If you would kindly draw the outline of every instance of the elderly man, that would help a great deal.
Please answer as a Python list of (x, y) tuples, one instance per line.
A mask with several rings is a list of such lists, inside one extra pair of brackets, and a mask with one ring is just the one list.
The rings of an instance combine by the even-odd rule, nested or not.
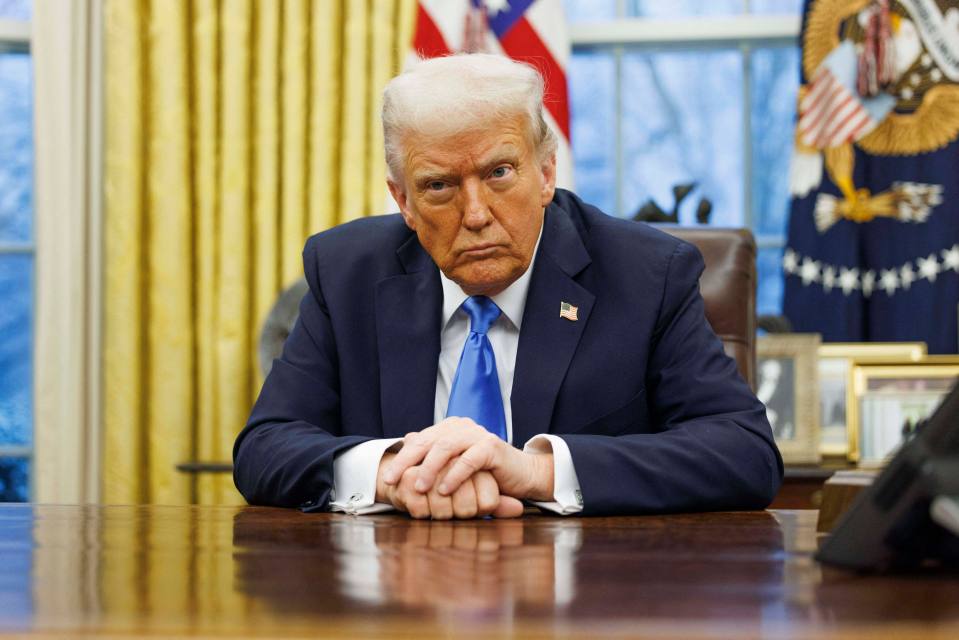
[(608, 514), (766, 507), (779, 488), (783, 466), (761, 404), (741, 378), (706, 321), (697, 283), (704, 264), (695, 248), (645, 225), (612, 218), (555, 186), (555, 140), (542, 117), (543, 81), (534, 69), (498, 56), (475, 54), (428, 60), (392, 80), (384, 92), (383, 120), (389, 188), (402, 214), (362, 219), (311, 237), (303, 253), (308, 289), (296, 324), (234, 448), (236, 485), (250, 503), (363, 513), (393, 509), (436, 519), (521, 515), (524, 500), (558, 513)]

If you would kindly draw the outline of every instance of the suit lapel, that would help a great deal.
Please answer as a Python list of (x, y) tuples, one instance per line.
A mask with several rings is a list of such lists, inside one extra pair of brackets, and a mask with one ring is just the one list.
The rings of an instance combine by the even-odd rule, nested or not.
[[(522, 322), (511, 396), (513, 443), (521, 447), (532, 435), (548, 432), (556, 398), (588, 320), (595, 296), (572, 279), (590, 263), (590, 258), (577, 231), (566, 213), (552, 203), (547, 210), (541, 244), (532, 275)], [(576, 322), (559, 316), (562, 301), (578, 307)]]
[(376, 322), (379, 359), (381, 411), (384, 437), (401, 437), (411, 431), (418, 431), (433, 424), (436, 380), (440, 343), (442, 304), (442, 291), (437, 267), (419, 243), (414, 233), (396, 253), (407, 273), (381, 280), (376, 287)]

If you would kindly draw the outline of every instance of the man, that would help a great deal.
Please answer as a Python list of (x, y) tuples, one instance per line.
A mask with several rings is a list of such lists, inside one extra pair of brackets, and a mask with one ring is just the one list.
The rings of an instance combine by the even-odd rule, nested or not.
[(384, 93), (383, 120), (389, 188), (402, 214), (358, 220), (312, 237), (303, 252), (308, 291), (296, 325), (274, 365), (234, 450), (236, 485), (250, 503), (363, 513), (392, 509), (438, 519), (521, 515), (526, 500), (558, 513), (606, 514), (765, 507), (779, 488), (783, 467), (761, 404), (745, 384), (705, 320), (698, 285), (703, 259), (693, 247), (647, 226), (610, 217), (555, 186), (555, 141), (542, 116), (543, 81), (534, 69), (498, 56), (474, 54), (432, 59), (393, 79)]

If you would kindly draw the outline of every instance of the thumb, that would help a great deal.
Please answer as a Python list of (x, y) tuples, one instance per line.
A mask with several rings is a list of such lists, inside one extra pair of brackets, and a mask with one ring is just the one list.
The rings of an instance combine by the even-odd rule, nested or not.
[(513, 497), (505, 495), (501, 495), (499, 504), (492, 514), (495, 518), (514, 518), (522, 516), (524, 512), (524, 506), (521, 501)]

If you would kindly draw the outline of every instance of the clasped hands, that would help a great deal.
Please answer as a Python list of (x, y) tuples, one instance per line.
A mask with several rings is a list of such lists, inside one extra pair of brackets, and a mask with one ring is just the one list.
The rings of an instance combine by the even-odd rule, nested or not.
[(524, 508), (520, 500), (548, 501), (553, 499), (553, 454), (528, 454), (517, 449), (467, 418), (451, 417), (421, 431), (406, 434), (399, 452), (385, 454), (381, 460), (377, 475), (376, 501), (388, 503), (418, 519), (429, 518), (441, 520), (492, 516), (504, 518), (521, 516)]

